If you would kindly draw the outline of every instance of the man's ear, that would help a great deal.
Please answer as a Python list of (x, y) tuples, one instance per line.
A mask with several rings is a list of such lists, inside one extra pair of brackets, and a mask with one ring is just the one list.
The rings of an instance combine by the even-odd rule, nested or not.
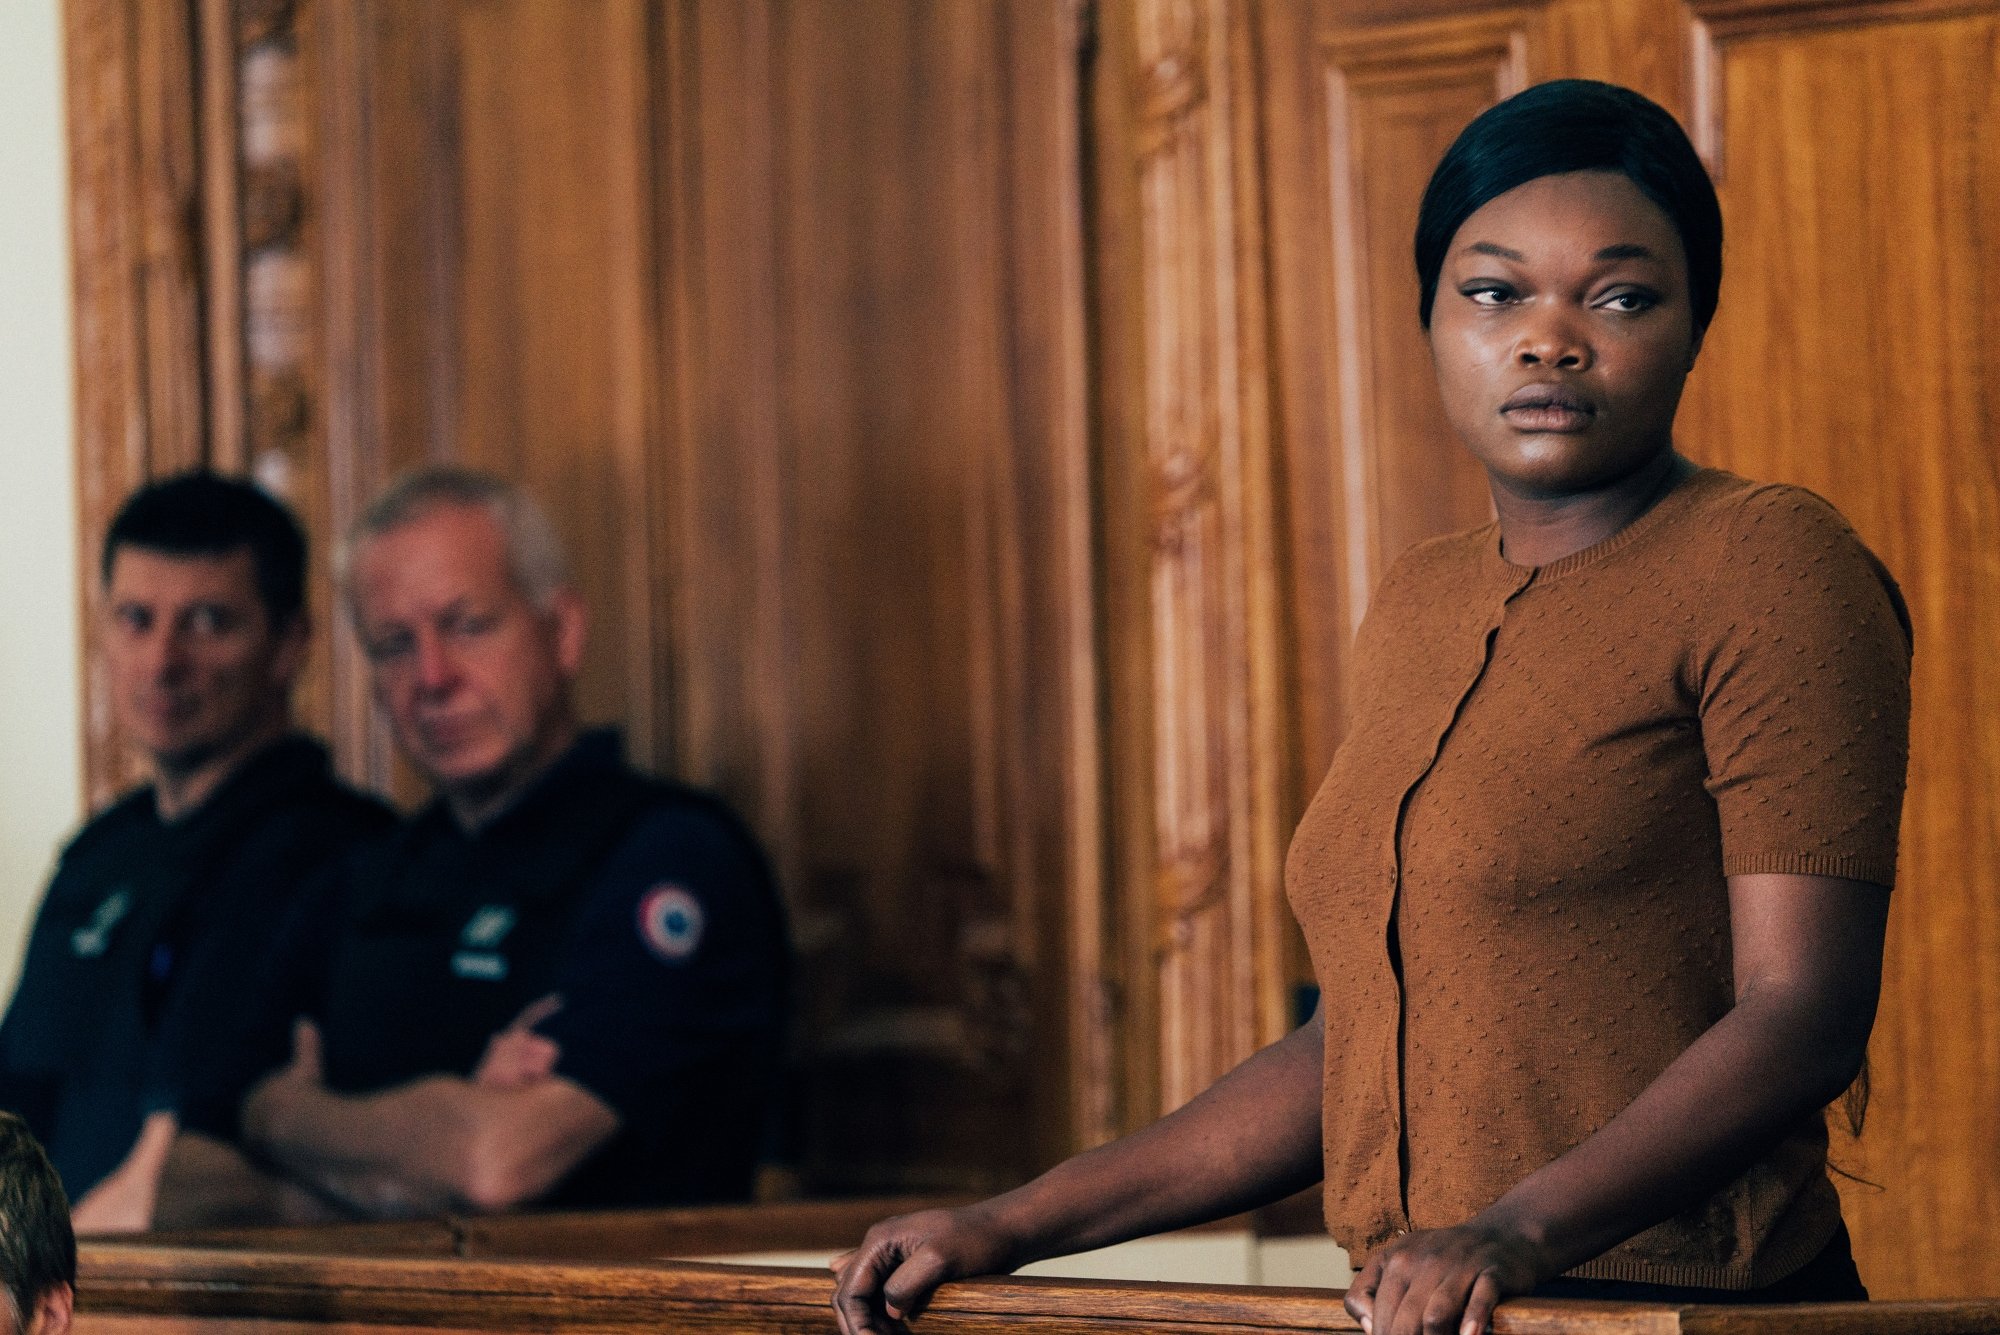
[(302, 610), (292, 614), (285, 624), (275, 632), (270, 672), (272, 684), (288, 695), (304, 668), (310, 640), (310, 628), (307, 616)]
[(71, 1325), (75, 1293), (69, 1284), (58, 1284), (43, 1292), (38, 1298), (33, 1312), (22, 1335), (66, 1335)]
[(551, 601), (548, 614), (553, 620), (557, 661), (565, 677), (573, 679), (580, 674), (587, 635), (587, 615), (581, 599), (573, 590), (565, 588), (556, 591)]

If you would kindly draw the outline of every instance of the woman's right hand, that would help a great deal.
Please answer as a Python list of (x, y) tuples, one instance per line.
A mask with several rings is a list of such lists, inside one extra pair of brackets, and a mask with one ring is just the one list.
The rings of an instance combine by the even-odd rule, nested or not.
[(834, 1305), (843, 1335), (888, 1335), (893, 1324), (920, 1311), (939, 1285), (952, 1280), (1011, 1271), (1032, 1260), (1096, 1250), (1128, 1239), (1234, 1214), (1290, 1195), (1320, 1180), (1323, 1023), (1317, 1011), (1306, 1024), (1248, 1059), (1202, 1094), (1150, 1127), (1065, 1161), (1028, 1184), (987, 1201), (952, 1210), (927, 1210), (888, 1220), (871, 1229), (860, 1247), (831, 1261), (838, 1279)]
[(987, 1202), (955, 1209), (933, 1209), (893, 1218), (872, 1226), (860, 1247), (834, 1258), (830, 1264), (838, 1278), (834, 1306), (843, 1335), (888, 1335), (889, 1324), (918, 1313), (940, 1285), (951, 1280), (1007, 1272), (1020, 1265), (1019, 1243), (998, 1224)]

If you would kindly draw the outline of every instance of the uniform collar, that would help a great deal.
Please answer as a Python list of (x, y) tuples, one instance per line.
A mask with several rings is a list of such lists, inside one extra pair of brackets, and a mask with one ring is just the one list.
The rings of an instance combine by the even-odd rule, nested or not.
[(627, 771), (620, 732), (613, 727), (585, 730), (569, 748), (534, 777), (515, 800), (474, 830), (464, 831), (441, 798), (433, 799), (419, 818), (424, 827), (450, 830), (469, 843), (487, 844), (525, 834), (531, 837), (580, 801), (587, 802), (604, 777), (622, 775)]
[(310, 781), (327, 779), (332, 768), (324, 745), (301, 733), (286, 733), (244, 759), (201, 804), (171, 823), (159, 817), (155, 790), (150, 784), (139, 793), (146, 815), (165, 829), (198, 830), (229, 819), (238, 810), (261, 805)]

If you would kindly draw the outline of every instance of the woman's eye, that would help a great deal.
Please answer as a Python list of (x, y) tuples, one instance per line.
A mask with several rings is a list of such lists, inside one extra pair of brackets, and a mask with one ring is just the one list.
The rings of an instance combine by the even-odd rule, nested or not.
[(1622, 313), (1638, 313), (1649, 309), (1658, 303), (1658, 299), (1651, 294), (1637, 291), (1617, 292), (1607, 297), (1600, 303), (1603, 307)]
[(1512, 290), (1496, 285), (1483, 285), (1462, 289), (1462, 294), (1476, 305), (1497, 306), (1504, 304), (1512, 298)]

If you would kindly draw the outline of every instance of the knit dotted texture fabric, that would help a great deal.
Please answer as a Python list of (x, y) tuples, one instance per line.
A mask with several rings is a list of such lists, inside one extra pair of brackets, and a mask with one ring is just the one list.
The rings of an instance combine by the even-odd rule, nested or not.
[[(1832, 507), (1809, 492), (1698, 469), (1609, 541), (1537, 569), (1506, 562), (1495, 525), (1421, 544), (1393, 565), (1358, 632), (1348, 733), (1295, 836), (1286, 888), (1311, 950), (1326, 1016), (1325, 1207), (1330, 1231), (1357, 1259), (1402, 1231), (1460, 1224), (1612, 1119), (1733, 1004), (1727, 876), (1743, 873), (1816, 873), (1892, 886), (1907, 755), (1910, 643), (1908, 616), (1893, 580)], [(1841, 1218), (1826, 1167), (1825, 1117), (1815, 1113), (1725, 1190), (1569, 1273), (1576, 1276), (1741, 1289), (1774, 1282), (1815, 1256)]]

